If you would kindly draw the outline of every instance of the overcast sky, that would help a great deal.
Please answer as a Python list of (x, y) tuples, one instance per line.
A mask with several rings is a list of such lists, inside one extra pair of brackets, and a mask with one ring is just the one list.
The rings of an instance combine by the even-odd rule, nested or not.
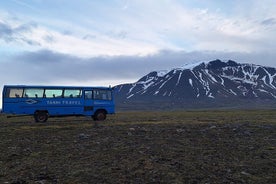
[(82, 85), (96, 85), (105, 86), (137, 81), (140, 77), (154, 70), (170, 69), (180, 67), (188, 63), (218, 59), (225, 60), (231, 59), (241, 63), (248, 63), (276, 67), (276, 4), (274, 0), (7, 0), (0, 3), (0, 88), (5, 84)]

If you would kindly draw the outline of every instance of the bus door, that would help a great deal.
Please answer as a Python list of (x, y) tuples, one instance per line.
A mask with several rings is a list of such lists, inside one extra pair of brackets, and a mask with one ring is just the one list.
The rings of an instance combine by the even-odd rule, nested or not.
[(93, 115), (94, 114), (93, 99), (93, 91), (91, 90), (85, 90), (84, 93), (84, 113), (82, 114), (89, 116)]

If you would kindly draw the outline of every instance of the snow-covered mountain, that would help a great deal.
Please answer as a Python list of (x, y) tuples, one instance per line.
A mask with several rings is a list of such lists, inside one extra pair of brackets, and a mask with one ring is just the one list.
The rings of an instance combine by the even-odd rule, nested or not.
[(166, 104), (170, 106), (182, 106), (193, 107), (203, 105), (203, 107), (214, 106), (218, 106), (222, 107), (231, 104), (234, 106), (243, 102), (248, 105), (252, 104), (256, 105), (262, 103), (276, 104), (276, 69), (252, 64), (240, 64), (230, 60), (226, 62), (219, 60), (214, 60), (214, 61), (198, 63), (166, 71), (155, 71), (151, 72), (133, 84), (124, 84), (116, 86), (116, 99), (119, 104), (134, 104), (139, 102), (139, 104), (156, 104), (158, 107)]

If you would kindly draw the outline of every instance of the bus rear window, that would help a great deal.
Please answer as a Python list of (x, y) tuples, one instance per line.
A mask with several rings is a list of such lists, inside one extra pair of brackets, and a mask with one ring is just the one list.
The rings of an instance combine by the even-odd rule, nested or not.
[(23, 92), (23, 88), (7, 88), (5, 96), (7, 98), (18, 98), (22, 97)]

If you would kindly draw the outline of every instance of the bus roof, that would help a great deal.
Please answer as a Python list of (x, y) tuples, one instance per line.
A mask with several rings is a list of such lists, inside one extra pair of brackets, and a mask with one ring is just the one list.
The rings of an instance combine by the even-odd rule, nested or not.
[(4, 88), (10, 87), (17, 88), (54, 88), (52, 89), (57, 88), (65, 88), (69, 89), (67, 88), (74, 89), (78, 88), (85, 89), (114, 89), (110, 87), (96, 86), (65, 86), (49, 85), (51, 86), (43, 85), (4, 85)]

